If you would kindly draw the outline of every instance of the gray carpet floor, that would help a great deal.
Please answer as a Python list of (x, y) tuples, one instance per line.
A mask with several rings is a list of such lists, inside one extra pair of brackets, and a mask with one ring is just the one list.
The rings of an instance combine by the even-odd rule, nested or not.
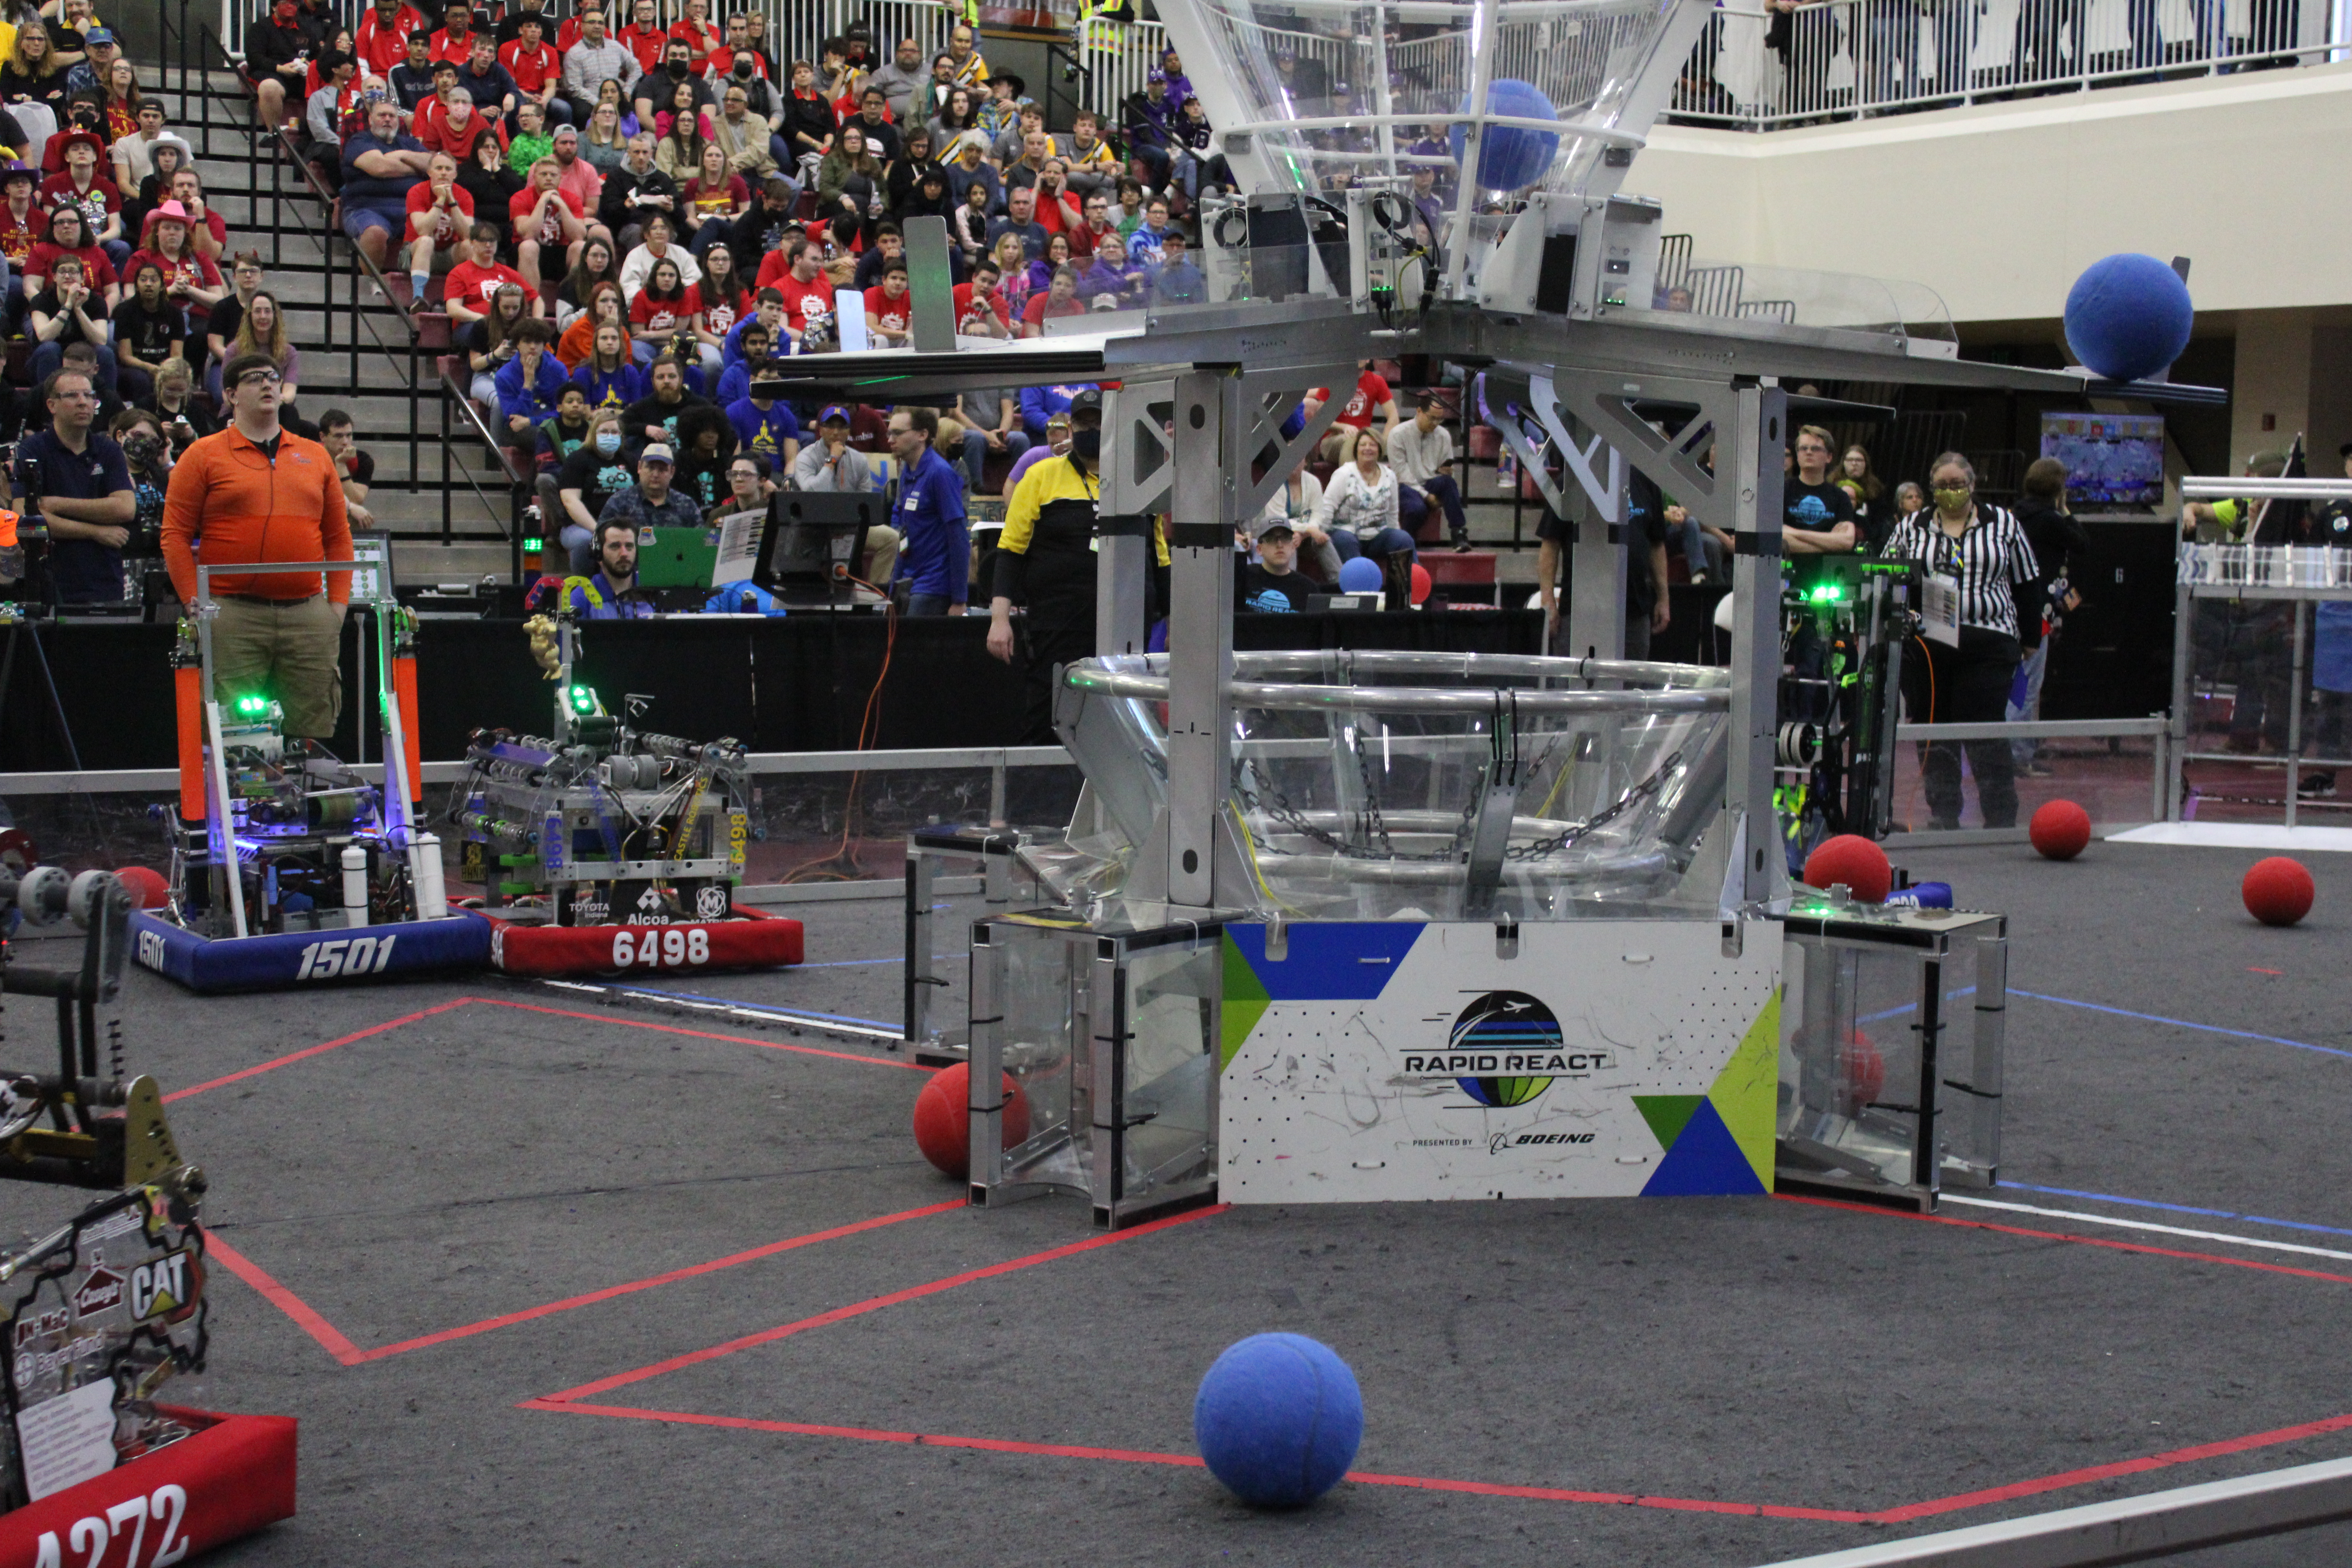
[[(2255, 926), (2236, 896), (2249, 853), (2098, 845), (2073, 866), (2044, 865), (2021, 846), (1909, 853), (1910, 870), (2012, 919), (2004, 1201), (2062, 1215), (1945, 1207), (1949, 1225), (1771, 1199), (1234, 1209), (974, 1280), (575, 1395), (579, 1403), (698, 1421), (522, 1407), (732, 1341), (1093, 1237), (1075, 1200), (923, 1214), (961, 1195), (916, 1156), (907, 1122), (924, 1075), (867, 1045), (492, 979), (237, 999), (193, 999), (140, 974), (122, 1009), (133, 1065), (178, 1090), (382, 1024), (379, 1033), (173, 1104), (182, 1146), (209, 1172), (217, 1240), (304, 1300), (346, 1344), (340, 1358), (224, 1265), (212, 1273), (214, 1362), (186, 1402), (301, 1418), (301, 1514), (218, 1555), (231, 1564), (1197, 1563), (1743, 1565), (2352, 1452), (2352, 1428), (1887, 1524), (1351, 1483), (1295, 1514), (1244, 1510), (1198, 1468), (879, 1439), (918, 1434), (1181, 1457), (1200, 1373), (1235, 1337), (1276, 1327), (1316, 1334), (1353, 1364), (1368, 1402), (1360, 1471), (1663, 1500), (1871, 1513), (2352, 1413), (2338, 1331), (2352, 1313), (2352, 1259), (2245, 1246), (2252, 1240), (2352, 1253), (2343, 1115), (2352, 1104), (2352, 858), (2314, 855), (2319, 908), (2294, 931)], [(898, 1016), (898, 906), (877, 900), (808, 909), (808, 967), (694, 984), (699, 994), (877, 1020)], [(2180, 1560), (2216, 1565), (2343, 1563), (2352, 1535), (2331, 1530)], [(65, 1194), (0, 1189), (0, 1228), (29, 1232), (73, 1206)], [(766, 1247), (761, 1256), (499, 1326), (486, 1321)], [(2204, 1240), (2095, 1223), (2100, 1217), (2218, 1233)], [(34, 1043), (46, 1026), (19, 1001), (9, 1022)], [(937, 947), (959, 947), (960, 901)]]

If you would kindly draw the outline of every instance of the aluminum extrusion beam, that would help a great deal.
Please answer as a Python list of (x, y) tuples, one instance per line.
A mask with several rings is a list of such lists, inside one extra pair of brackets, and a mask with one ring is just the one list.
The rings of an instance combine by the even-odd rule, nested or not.
[(1785, 1561), (1770, 1568), (2100, 1568), (2150, 1560), (2352, 1518), (2352, 1458), (2297, 1467), (1928, 1535)]

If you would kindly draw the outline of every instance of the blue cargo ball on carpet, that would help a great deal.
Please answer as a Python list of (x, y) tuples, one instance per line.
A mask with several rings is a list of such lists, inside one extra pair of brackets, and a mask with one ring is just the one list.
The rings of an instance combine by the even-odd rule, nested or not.
[(1363, 1432), (1361, 1395), (1353, 1373), (1333, 1351), (1310, 1338), (1292, 1333), (1265, 1333), (1245, 1338), (1225, 1350), (1204, 1376), (1196, 1397), (1193, 1420), (1196, 1442), (1210, 1471), (1242, 1500), (1254, 1506), (1289, 1507), (1308, 1503), (1336, 1485), (1349, 1469)]
[[(1488, 125), (1484, 134), (1478, 165), (1478, 185), (1484, 189), (1515, 191), (1531, 185), (1542, 177), (1557, 155), (1560, 139), (1558, 134), (1522, 127)], [(1517, 79), (1498, 79), (1490, 83), (1486, 111), (1487, 115), (1554, 121), (1559, 117), (1551, 100), (1536, 86)], [(1456, 123), (1451, 130), (1451, 152), (1457, 168), (1465, 162), (1467, 126)], [(1465, 95), (1461, 113), (1474, 113), (1472, 97)]]
[(1368, 557), (1359, 556), (1342, 563), (1338, 584), (1342, 591), (1355, 593), (1379, 591), (1384, 585), (1381, 564)]
[(2105, 258), (2085, 269), (2071, 289), (2064, 306), (2063, 325), (2068, 344), (2083, 364), (2111, 381), (2130, 382), (2160, 373), (2172, 363), (2189, 344), (2193, 321), (2193, 308), (2187, 285), (2168, 265), (2151, 256), (2123, 252)]

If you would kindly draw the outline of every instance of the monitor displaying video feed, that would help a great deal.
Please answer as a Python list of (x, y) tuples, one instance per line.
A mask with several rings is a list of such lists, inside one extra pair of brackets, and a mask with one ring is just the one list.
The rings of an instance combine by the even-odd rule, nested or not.
[(2155, 509), (2163, 500), (2165, 422), (2161, 416), (2049, 413), (2042, 416), (2041, 456), (2056, 458), (2066, 466), (2068, 500), (2072, 508), (2103, 507)]

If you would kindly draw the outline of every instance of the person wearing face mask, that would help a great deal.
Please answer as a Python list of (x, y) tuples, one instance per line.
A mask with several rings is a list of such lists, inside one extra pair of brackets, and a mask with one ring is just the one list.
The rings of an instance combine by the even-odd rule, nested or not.
[(589, 416), (589, 437), (562, 460), (556, 476), (556, 500), (561, 520), (559, 541), (567, 551), (573, 573), (583, 574), (589, 569), (596, 524), (605, 504), (616, 494), (631, 486), (634, 478), (622, 458), (622, 421), (619, 410), (600, 407)]
[[(1096, 531), (1099, 497), (1100, 393), (1088, 389), (1072, 399), (1069, 449), (1034, 463), (1010, 492), (1003, 528), (993, 554), (988, 652), (1008, 665), (1020, 657), (1024, 692), (1021, 744), (1053, 744), (1054, 669), (1096, 653)], [(1011, 616), (1015, 604), (1025, 605), (1017, 637)]]
[(173, 458), (156, 415), (143, 409), (124, 409), (113, 420), (113, 433), (128, 465), (136, 509), (121, 554), (127, 569), (127, 591), (131, 597), (139, 596), (148, 563), (161, 559), (161, 530)]
[[(1964, 456), (1951, 451), (1937, 458), (1929, 468), (1930, 509), (1897, 520), (1885, 546), (1887, 558), (1919, 562), (1928, 577), (1926, 625), (1904, 660), (1904, 699), (1908, 721), (1920, 723), (2000, 722), (2021, 660), (2015, 586), (2038, 581), (2039, 569), (2032, 543), (2012, 513), (1974, 498), (1974, 469)], [(1993, 740), (1965, 742), (1986, 827), (2014, 827), (2018, 805), (2009, 742)], [(1933, 829), (1958, 828), (1962, 802), (1960, 744), (1936, 742), (1921, 745), (1921, 769)], [(1937, 616), (1939, 598), (1955, 606), (1950, 615)]]

